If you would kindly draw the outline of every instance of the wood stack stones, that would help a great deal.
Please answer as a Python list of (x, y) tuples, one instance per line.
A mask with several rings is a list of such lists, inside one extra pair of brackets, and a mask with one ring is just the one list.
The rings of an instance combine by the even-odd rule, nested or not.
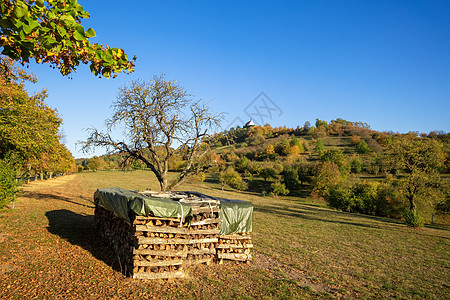
[(105, 243), (112, 247), (118, 257), (123, 271), (134, 278), (145, 279), (181, 278), (185, 276), (183, 267), (189, 264), (204, 263), (208, 264), (215, 262), (223, 263), (223, 260), (230, 260), (247, 263), (251, 261), (251, 237), (249, 233), (238, 233), (227, 235), (220, 235), (219, 199), (193, 192), (168, 192), (162, 193), (146, 191), (140, 193), (146, 196), (168, 198), (189, 205), (192, 209), (192, 217), (188, 220), (181, 218), (172, 218), (156, 217), (152, 212), (145, 216), (139, 216), (130, 211), (129, 216), (130, 224), (110, 211), (104, 208), (96, 200), (95, 217), (95, 223), (98, 231)]

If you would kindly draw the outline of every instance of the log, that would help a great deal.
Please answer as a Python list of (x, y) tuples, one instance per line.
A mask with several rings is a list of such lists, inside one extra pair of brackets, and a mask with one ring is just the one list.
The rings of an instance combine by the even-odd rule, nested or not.
[(175, 251), (159, 250), (139, 249), (134, 249), (133, 253), (135, 254), (146, 255), (156, 255), (170, 257), (186, 257), (187, 255), (187, 248), (186, 251)]
[(141, 244), (186, 244), (207, 243), (213, 243), (218, 242), (218, 238), (214, 238), (196, 239), (171, 239), (151, 238), (145, 238), (139, 237), (138, 239), (138, 243)]
[(137, 233), (138, 232), (142, 232), (140, 231), (159, 233), (188, 234), (219, 234), (219, 229), (205, 230), (191, 230), (187, 228), (169, 227), (150, 226), (142, 225), (135, 225)]
[(253, 244), (239, 245), (224, 244), (220, 244), (216, 247), (219, 249), (226, 249), (230, 248), (237, 249), (242, 249), (253, 248)]
[(217, 255), (218, 259), (224, 259), (233, 260), (244, 261), (251, 260), (252, 258), (251, 254), (247, 254), (229, 253), (220, 253), (218, 254)]
[(139, 261), (134, 261), (134, 265), (140, 267), (142, 266), (147, 267), (159, 267), (177, 265), (182, 265), (182, 261), (181, 259), (177, 259), (175, 260), (153, 260), (149, 261), (145, 260)]
[(176, 272), (172, 272), (152, 273), (135, 273), (133, 276), (133, 278), (140, 279), (159, 279), (178, 278), (183, 278), (185, 275), (183, 271), (174, 271)]
[(201, 221), (191, 222), (191, 226), (196, 226), (212, 224), (218, 224), (222, 221), (218, 218), (209, 218)]

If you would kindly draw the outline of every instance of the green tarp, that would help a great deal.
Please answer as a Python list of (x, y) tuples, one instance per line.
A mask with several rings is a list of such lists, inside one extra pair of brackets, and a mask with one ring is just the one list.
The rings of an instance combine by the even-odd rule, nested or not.
[(220, 227), (220, 235), (227, 234), (247, 232), (252, 232), (253, 210), (253, 203), (239, 200), (218, 199), (220, 200), (220, 207), (219, 216), (221, 220)]
[(117, 187), (113, 188), (98, 189), (94, 195), (94, 202), (104, 208), (113, 212), (117, 216), (125, 220), (130, 224), (132, 224), (128, 215), (131, 211), (140, 216), (148, 216), (151, 211), (155, 217), (177, 218), (190, 219), (192, 216), (192, 208), (186, 204), (166, 198), (148, 197), (136, 192)]
[[(148, 197), (137, 192), (116, 187), (112, 188), (99, 189), (95, 192), (94, 197), (95, 204), (113, 212), (116, 216), (122, 218), (130, 224), (129, 212), (133, 212), (137, 215), (143, 216), (147, 216), (152, 212), (154, 216), (168, 218), (179, 218), (181, 217), (189, 222), (192, 216), (192, 208), (187, 204), (176, 201), (166, 198), (152, 197)], [(220, 227), (220, 234), (229, 234), (247, 232), (252, 232), (253, 208), (252, 203), (238, 200), (218, 199), (220, 201), (219, 208), (219, 216), (221, 220)]]

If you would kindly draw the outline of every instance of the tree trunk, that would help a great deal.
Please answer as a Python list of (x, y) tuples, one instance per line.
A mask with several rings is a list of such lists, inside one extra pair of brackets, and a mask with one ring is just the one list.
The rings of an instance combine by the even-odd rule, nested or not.
[(407, 196), (408, 201), (409, 199), (410, 207), (410, 211), (414, 213), (415, 215), (416, 213), (416, 205), (414, 199), (414, 195), (411, 195)]
[(30, 183), (31, 170), (31, 166), (28, 166), (26, 175), (27, 179), (27, 183)]
[(159, 180), (161, 191), (167, 191), (168, 186), (167, 181), (167, 179), (168, 178), (164, 177)]

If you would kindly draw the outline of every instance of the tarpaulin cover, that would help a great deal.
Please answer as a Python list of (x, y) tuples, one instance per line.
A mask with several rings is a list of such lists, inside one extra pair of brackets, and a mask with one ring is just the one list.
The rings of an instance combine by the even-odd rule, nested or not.
[(148, 197), (136, 192), (117, 187), (113, 188), (98, 189), (95, 193), (94, 198), (95, 203), (112, 212), (117, 216), (131, 224), (129, 214), (131, 211), (140, 216), (148, 216), (152, 212), (154, 216), (168, 218), (178, 218), (182, 217), (184, 219), (192, 217), (192, 208), (186, 204), (166, 198)]
[(219, 216), (221, 220), (220, 227), (220, 235), (246, 232), (252, 232), (253, 210), (253, 203), (239, 200), (218, 199), (220, 200), (220, 207)]
[[(190, 220), (192, 216), (192, 208), (187, 204), (172, 200), (168, 198), (150, 197), (141, 194), (137, 192), (116, 187), (110, 188), (99, 189), (95, 192), (94, 197), (95, 204), (113, 212), (116, 216), (121, 218), (131, 224), (129, 213), (133, 211), (136, 215), (147, 216), (152, 212), (154, 216), (166, 218), (181, 218)], [(219, 216), (221, 220), (220, 227), (220, 234), (229, 234), (247, 232), (252, 232), (253, 210), (253, 204), (249, 202), (239, 200), (217, 199), (220, 201), (219, 208)]]

